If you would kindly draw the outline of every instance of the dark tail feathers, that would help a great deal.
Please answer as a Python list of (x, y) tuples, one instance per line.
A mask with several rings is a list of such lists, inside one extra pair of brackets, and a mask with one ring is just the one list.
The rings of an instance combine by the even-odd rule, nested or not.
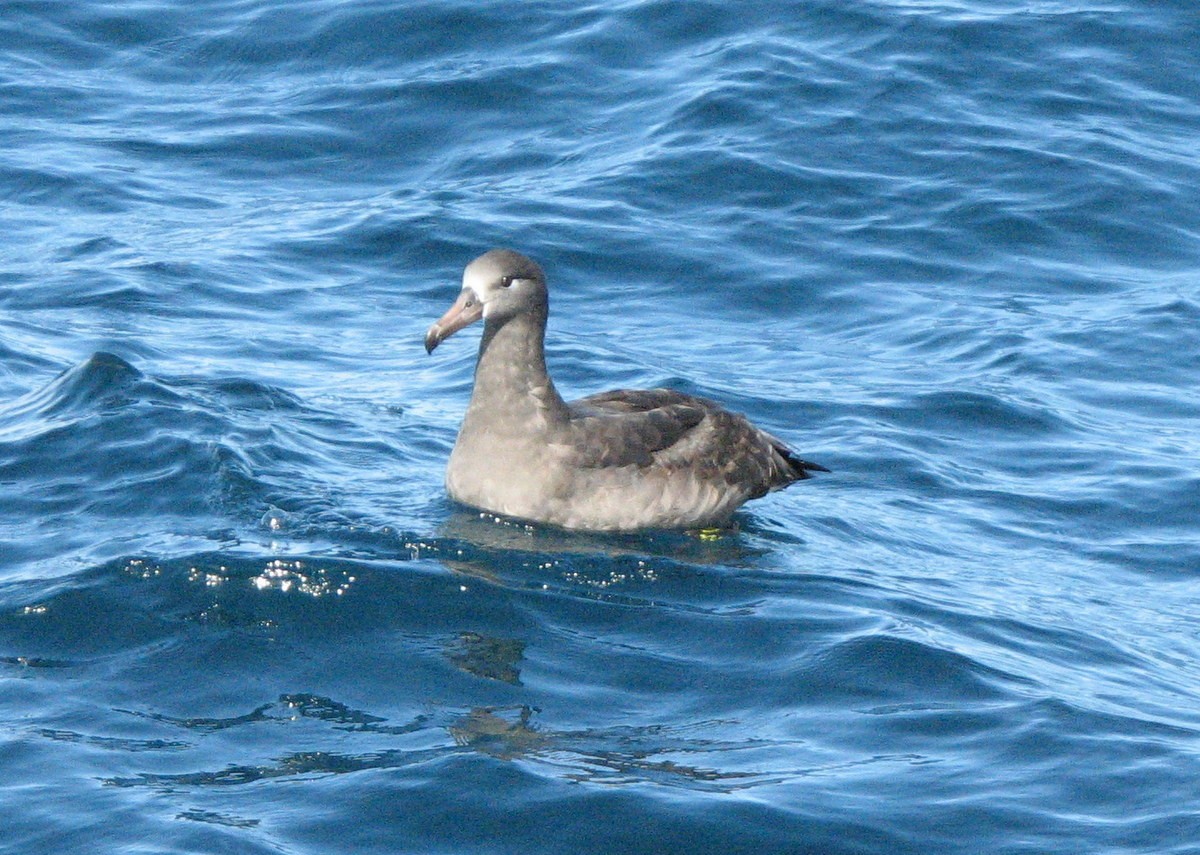
[(813, 472), (831, 472), (828, 468), (816, 463), (802, 459), (781, 443), (775, 443), (775, 449), (785, 465), (782, 469), (789, 482), (811, 478)]

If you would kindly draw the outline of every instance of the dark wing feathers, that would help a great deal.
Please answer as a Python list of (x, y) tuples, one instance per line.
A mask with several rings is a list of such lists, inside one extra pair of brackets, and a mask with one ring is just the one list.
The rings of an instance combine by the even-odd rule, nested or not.
[(577, 465), (592, 468), (612, 466), (661, 466), (667, 469), (687, 468), (705, 480), (718, 480), (744, 488), (755, 497), (809, 476), (809, 471), (829, 471), (798, 457), (779, 440), (754, 427), (744, 417), (728, 411), (709, 400), (666, 389), (616, 390), (587, 397), (571, 404), (571, 445), (578, 453)]
[(676, 445), (704, 420), (707, 411), (699, 402), (678, 393), (660, 396), (654, 394), (657, 390), (627, 392), (620, 390), (584, 398), (572, 404), (571, 444), (579, 453), (578, 465), (589, 467), (622, 466), (634, 465), (644, 467), (653, 463), (655, 454)]

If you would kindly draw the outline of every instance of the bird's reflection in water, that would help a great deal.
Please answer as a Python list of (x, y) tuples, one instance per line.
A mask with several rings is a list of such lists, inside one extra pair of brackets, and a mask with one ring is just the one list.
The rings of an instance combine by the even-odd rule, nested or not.
[(449, 726), (448, 730), (457, 745), (503, 760), (512, 760), (546, 751), (552, 746), (553, 736), (539, 731), (530, 726), (530, 721), (535, 711), (532, 707), (522, 705), (515, 707), (479, 707), (473, 709)]
[[(449, 717), (435, 711), (400, 723), (316, 695), (285, 695), (246, 714), (225, 719), (180, 719), (134, 712), (164, 726), (193, 729), (261, 727), (265, 721), (280, 727), (308, 722), (293, 751), (259, 763), (239, 761), (220, 763), (218, 748), (204, 753), (189, 741), (174, 749), (202, 754), (214, 767), (182, 772), (147, 771), (102, 779), (104, 785), (122, 788), (146, 787), (174, 793), (183, 788), (205, 789), (253, 785), (272, 780), (358, 773), (371, 770), (401, 770), (464, 753), (477, 753), (502, 761), (532, 761), (566, 780), (610, 784), (646, 783), (727, 792), (779, 780), (779, 773), (755, 767), (762, 744), (739, 735), (731, 739), (720, 737), (730, 722), (704, 721), (689, 724), (561, 730), (539, 726), (534, 720), (540, 711), (531, 705), (475, 706)], [(703, 757), (715, 765), (703, 766), (679, 761)], [(449, 742), (435, 736), (442, 728), (450, 737)], [(746, 751), (752, 756), (745, 761), (736, 757)], [(62, 738), (61, 732), (53, 732), (49, 738)]]
[(474, 676), (521, 686), (519, 664), (524, 655), (525, 642), (514, 639), (491, 637), (472, 631), (465, 631), (445, 647), (446, 658), (456, 667)]
[(676, 734), (671, 727), (637, 728), (617, 728), (606, 730), (558, 731), (540, 729), (532, 722), (539, 709), (525, 705), (502, 707), (475, 707), (448, 727), (456, 745), (503, 761), (528, 760), (555, 766), (563, 777), (573, 781), (618, 784), (646, 782), (723, 792), (730, 792), (768, 782), (774, 777), (760, 770), (746, 769), (723, 770), (677, 762), (676, 756), (706, 754), (714, 759), (755, 747), (752, 742), (729, 743), (687, 735), (685, 726)]
[[(704, 608), (694, 603), (696, 577), (723, 573), (722, 569), (756, 564), (769, 549), (761, 537), (735, 528), (714, 532), (652, 531), (624, 534), (603, 534), (568, 531), (457, 507), (422, 551), (462, 577), (465, 590), (475, 578), (500, 587), (662, 607), (676, 600), (687, 609)], [(539, 708), (526, 704), (471, 707), (445, 726), (458, 750), (476, 752), (502, 761), (529, 761), (555, 767), (565, 779), (613, 784), (645, 782), (727, 792), (767, 780), (771, 775), (730, 760), (734, 768), (720, 768), (727, 756), (757, 748), (753, 740), (722, 741), (723, 722), (558, 731), (537, 723)], [(527, 640), (493, 635), (475, 628), (462, 630), (443, 644), (442, 653), (454, 667), (475, 677), (520, 687)], [(681, 759), (697, 755), (709, 757), (715, 766), (691, 765)]]

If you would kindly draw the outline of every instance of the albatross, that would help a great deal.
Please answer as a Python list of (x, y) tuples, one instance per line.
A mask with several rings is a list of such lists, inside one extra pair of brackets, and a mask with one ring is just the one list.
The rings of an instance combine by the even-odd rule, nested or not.
[(447, 466), (444, 484), (452, 500), (495, 514), (576, 530), (625, 531), (653, 528), (706, 528), (723, 526), (742, 503), (829, 469), (796, 456), (782, 441), (712, 401), (668, 389), (608, 391), (566, 403), (547, 373), (544, 348), (549, 302), (545, 275), (537, 262), (511, 249), (491, 249), (466, 266), (458, 299), (426, 333), (425, 346), (428, 354), (452, 334), (483, 318), (484, 324), (470, 401)]

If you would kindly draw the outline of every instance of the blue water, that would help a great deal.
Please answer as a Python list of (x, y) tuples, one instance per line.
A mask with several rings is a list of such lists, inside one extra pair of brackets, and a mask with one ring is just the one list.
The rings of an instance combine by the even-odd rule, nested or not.
[[(25, 0), (0, 6), (0, 851), (19, 853), (1200, 853), (1200, 18), (1192, 2), (977, 0), (708, 4), (650, 0), (610, 4), (213, 0), (132, 4)], [(469, 394), (477, 327), (424, 355), (423, 331), (454, 299), (464, 263), (495, 244), (535, 256), (551, 277), (550, 367), (568, 398), (616, 387), (669, 386), (722, 400), (834, 471), (747, 506), (718, 539), (683, 533), (588, 537), (482, 517), (447, 501), (441, 475)]]

